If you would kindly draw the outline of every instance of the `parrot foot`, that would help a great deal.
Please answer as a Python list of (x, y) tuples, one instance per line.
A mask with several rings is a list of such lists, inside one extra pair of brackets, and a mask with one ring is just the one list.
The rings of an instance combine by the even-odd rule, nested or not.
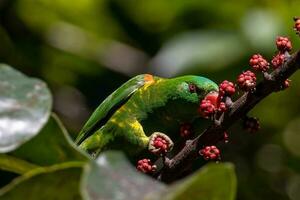
[(164, 155), (166, 153), (171, 151), (174, 145), (173, 141), (165, 134), (160, 132), (154, 132), (150, 137), (148, 148), (150, 152), (156, 154), (160, 155)]

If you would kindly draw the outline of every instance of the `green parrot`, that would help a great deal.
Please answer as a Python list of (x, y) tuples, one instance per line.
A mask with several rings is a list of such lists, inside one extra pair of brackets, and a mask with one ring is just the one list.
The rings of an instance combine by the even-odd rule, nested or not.
[(143, 74), (134, 77), (120, 87), (105, 99), (93, 113), (80, 132), (75, 142), (84, 150), (95, 156), (104, 150), (113, 149), (121, 150), (131, 156), (135, 156), (144, 150), (149, 149), (149, 142), (154, 132), (161, 132), (167, 135), (173, 140), (179, 137), (178, 131), (181, 123), (186, 122), (192, 123), (196, 119), (201, 117), (197, 111), (200, 101), (207, 96), (218, 91), (218, 85), (209, 79), (199, 76), (188, 75), (170, 79), (153, 76), (149, 74)]

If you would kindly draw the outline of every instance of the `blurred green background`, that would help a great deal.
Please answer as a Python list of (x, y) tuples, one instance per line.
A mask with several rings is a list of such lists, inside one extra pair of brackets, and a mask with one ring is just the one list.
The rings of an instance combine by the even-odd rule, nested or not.
[[(277, 0), (254, 0), (242, 1), (234, 0), (220, 1), (198, 0), (179, 1), (155, 0), (46, 0), (0, 0), (0, 61), (16, 67), (27, 75), (38, 77), (46, 81), (54, 94), (54, 110), (61, 118), (74, 137), (93, 109), (109, 94), (121, 84), (136, 74), (147, 73), (168, 77), (189, 74), (203, 75), (219, 83), (223, 79), (234, 80), (241, 71), (247, 69), (249, 57), (255, 53), (261, 53), (270, 60), (275, 52), (274, 38), (278, 35), (290, 36), (295, 50), (300, 48), (300, 39), (294, 34), (292, 17), (300, 14), (300, 1), (292, 0), (281, 1)], [(260, 118), (262, 130), (255, 134), (245, 133), (238, 124), (229, 130), (231, 141), (221, 147), (223, 160), (233, 162), (236, 166), (239, 182), (237, 199), (245, 200), (256, 199), (300, 200), (300, 72), (292, 77), (292, 86), (287, 91), (274, 94), (266, 99), (255, 108), (251, 114)]]

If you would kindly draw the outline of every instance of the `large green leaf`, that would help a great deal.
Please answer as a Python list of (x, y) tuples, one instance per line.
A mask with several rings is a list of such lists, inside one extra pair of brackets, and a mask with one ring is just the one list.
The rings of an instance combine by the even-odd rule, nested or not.
[(16, 173), (21, 174), (25, 173), (37, 167), (51, 165), (71, 161), (84, 161), (88, 160), (88, 157), (76, 147), (69, 137), (65, 129), (62, 125), (57, 117), (53, 113), (48, 122), (38, 135), (28, 141), (12, 152), (8, 154), (0, 154), (0, 169)]
[(24, 144), (14, 151), (9, 154), (27, 161), (28, 162), (43, 166), (55, 164), (63, 162), (72, 161), (84, 161), (88, 160), (87, 156), (76, 147), (69, 137), (67, 132), (56, 116), (52, 113), (51, 117), (46, 125), (39, 134)]
[(11, 183), (0, 190), (0, 199), (6, 200), (17, 200), (21, 199), (40, 200), (58, 200), (81, 199), (79, 191), (79, 183), (82, 170), (82, 163), (74, 162), (67, 163), (56, 165), (50, 167), (38, 168), (34, 170), (29, 172), (22, 176), (16, 179)]
[(138, 172), (129, 164), (126, 158), (122, 154), (115, 152), (108, 152), (101, 155), (96, 161), (89, 164), (85, 168), (85, 176), (82, 181), (82, 191), (83, 195), (86, 199), (93, 200), (129, 200), (156, 199), (151, 196), (162, 192), (166, 186)]
[(38, 133), (47, 121), (50, 113), (52, 101), (51, 95), (45, 83), (37, 79), (27, 77), (19, 72), (8, 66), (0, 63), (0, 151), (1, 153), (12, 151), (22, 144), (27, 141)]
[(234, 172), (234, 168), (232, 164), (225, 163), (223, 164), (209, 164), (205, 166), (198, 172), (192, 176), (182, 181), (177, 183), (169, 188), (167, 192), (167, 196), (161, 199), (166, 200), (227, 200), (234, 200), (236, 191), (236, 177)]

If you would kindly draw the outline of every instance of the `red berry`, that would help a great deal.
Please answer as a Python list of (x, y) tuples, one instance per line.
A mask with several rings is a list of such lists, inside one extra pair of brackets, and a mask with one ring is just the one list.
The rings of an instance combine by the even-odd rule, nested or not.
[(274, 69), (276, 69), (281, 66), (282, 66), (285, 60), (285, 56), (284, 53), (280, 53), (280, 52), (275, 56), (274, 56), (271, 62)]
[(160, 154), (164, 154), (170, 151), (171, 151), (172, 147), (173, 147), (173, 143), (170, 138), (166, 135), (162, 133), (156, 132), (155, 132), (151, 138), (149, 144), (149, 151), (155, 154), (162, 155)]
[(216, 108), (215, 107), (211, 102), (210, 100), (205, 100), (205, 99), (201, 101), (200, 106), (198, 110), (199, 113), (204, 117), (208, 117), (212, 116), (215, 112)]
[(231, 96), (235, 93), (235, 87), (233, 83), (226, 80), (222, 82), (219, 86), (219, 94), (222, 96), (226, 95)]
[(246, 71), (239, 75), (237, 79), (237, 83), (240, 89), (245, 90), (243, 91), (248, 91), (254, 88), (255, 88), (256, 84), (256, 75), (252, 72), (248, 70), (249, 71)]
[(294, 29), (296, 32), (296, 33), (300, 35), (300, 18), (299, 17), (295, 17), (294, 20), (295, 22)]
[(269, 64), (266, 59), (265, 59), (259, 54), (255, 54), (250, 58), (249, 63), (251, 67), (253, 67), (254, 70), (261, 71), (265, 72), (266, 71), (269, 69)]
[(205, 147), (199, 151), (199, 154), (206, 160), (214, 160), (218, 159), (219, 161), (220, 157), (220, 153), (219, 149), (215, 146), (207, 146)]
[(276, 38), (276, 45), (278, 50), (282, 52), (289, 51), (292, 49), (292, 45), (290, 40), (288, 39), (290, 38), (280, 36)]
[(192, 135), (192, 127), (190, 123), (183, 123), (180, 127), (180, 133), (181, 137), (185, 137), (184, 138), (188, 137)]
[(221, 112), (225, 112), (227, 109), (227, 107), (225, 103), (224, 102), (220, 102), (219, 106), (218, 107), (218, 111)]
[(248, 131), (252, 133), (257, 132), (260, 128), (260, 124), (258, 119), (253, 117), (246, 117), (244, 120), (243, 124), (243, 128)]
[(156, 168), (156, 165), (153, 165), (150, 159), (141, 159), (143, 160), (139, 160), (137, 163), (137, 167), (136, 165), (137, 170), (146, 174), (152, 173), (155, 172)]
[(215, 91), (208, 93), (205, 97), (205, 98), (203, 99), (208, 100), (215, 106), (217, 106), (219, 103), (219, 99), (220, 101), (219, 97), (219, 93)]

